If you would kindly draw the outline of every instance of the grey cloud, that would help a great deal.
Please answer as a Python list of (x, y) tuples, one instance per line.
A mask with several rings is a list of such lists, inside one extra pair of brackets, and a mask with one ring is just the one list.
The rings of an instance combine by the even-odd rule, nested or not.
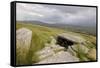
[(51, 5), (47, 5), (33, 4), (26, 4), (18, 3), (17, 6), (17, 20), (25, 20), (23, 21), (28, 20), (35, 20), (42, 21), (46, 23), (61, 23), (65, 24), (63, 23), (68, 24), (89, 24), (87, 23), (92, 24), (96, 24), (96, 8), (87, 7), (83, 7), (69, 6), (65, 6)]

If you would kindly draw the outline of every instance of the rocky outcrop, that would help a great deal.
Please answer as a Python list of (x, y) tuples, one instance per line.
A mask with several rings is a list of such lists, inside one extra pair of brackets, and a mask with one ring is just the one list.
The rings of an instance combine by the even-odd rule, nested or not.
[(76, 57), (70, 54), (69, 52), (65, 51), (65, 48), (57, 44), (56, 43), (56, 39), (55, 39), (52, 37), (51, 36), (52, 41), (51, 39), (51, 43), (47, 44), (49, 43), (46, 43), (44, 48), (41, 50), (35, 53), (39, 56), (40, 62), (36, 63), (37, 64), (51, 63), (55, 63), (68, 62), (76, 62), (80, 60)]
[(39, 56), (40, 61), (41, 60), (43, 59), (54, 55), (58, 52), (65, 49), (63, 48), (65, 47), (62, 47), (58, 45), (54, 44), (57, 42), (53, 39), (52, 39), (51, 43), (47, 44), (49, 43), (45, 43), (45, 47), (41, 50), (35, 53)]
[(72, 55), (77, 57), (80, 58), (80, 61), (89, 61), (89, 60), (86, 55), (87, 54), (89, 50), (85, 45), (86, 45), (86, 41), (82, 36), (76, 35), (73, 34), (73, 35), (65, 33), (58, 35), (57, 38), (57, 43), (62, 46), (66, 48), (67, 49), (67, 53), (68, 52)]
[(27, 54), (28, 52), (30, 47), (32, 35), (32, 31), (26, 28), (21, 28), (17, 30), (16, 33), (16, 50), (17, 54), (16, 52), (17, 57), (18, 58), (16, 58), (18, 63), (21, 64), (26, 63), (27, 59), (26, 60)]
[(54, 55), (43, 60), (35, 64), (40, 64), (53, 63), (58, 63), (71, 62), (78, 62), (79, 60), (79, 59), (73, 56), (69, 53), (64, 51), (61, 51), (59, 52)]

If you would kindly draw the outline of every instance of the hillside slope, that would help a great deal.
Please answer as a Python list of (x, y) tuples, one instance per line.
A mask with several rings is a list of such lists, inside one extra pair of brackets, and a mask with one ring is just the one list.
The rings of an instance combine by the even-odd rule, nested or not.
[[(85, 53), (84, 51), (84, 47), (83, 48), (83, 51), (81, 46), (80, 44), (74, 44), (73, 48), (74, 48), (75, 51), (77, 51), (77, 53), (73, 54), (74, 50), (73, 52), (72, 49), (69, 48), (68, 51), (70, 53), (74, 56), (78, 57), (80, 61), (93, 61), (97, 59), (93, 57), (91, 59), (91, 54), (90, 56), (89, 52), (94, 53), (89, 50), (91, 50), (95, 49), (96, 51), (96, 37), (91, 35), (88, 35), (84, 33), (85, 34), (81, 33), (77, 33), (66, 30), (61, 29), (57, 28), (52, 28), (44, 26), (29, 24), (25, 24), (22, 22), (17, 22), (16, 25), (16, 30), (20, 29), (21, 28), (26, 28), (32, 31), (32, 38), (30, 47), (26, 60), (27, 58), (26, 62), (28, 63), (22, 63), (18, 62), (19, 61), (18, 57), (19, 59), (18, 51), (17, 54), (17, 61), (16, 60), (17, 65), (29, 64), (33, 64), (42, 61), (39, 59), (39, 55), (36, 54), (36, 52), (40, 51), (47, 46), (45, 44), (51, 44), (52, 38), (51, 38), (52, 36), (55, 40), (59, 33), (60, 34), (64, 33), (69, 34), (72, 36), (74, 36), (72, 35), (80, 37), (84, 39), (85, 39), (85, 44), (83, 44), (81, 45), (87, 47), (85, 48), (88, 48), (88, 53)], [(52, 45), (48, 45), (50, 46)], [(56, 43), (55, 44), (56, 46)], [(64, 52), (64, 49), (63, 50)]]

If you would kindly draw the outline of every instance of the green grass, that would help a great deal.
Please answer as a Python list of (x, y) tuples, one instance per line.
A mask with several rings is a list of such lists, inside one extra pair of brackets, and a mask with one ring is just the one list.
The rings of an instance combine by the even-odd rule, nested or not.
[(85, 54), (83, 50), (81, 50), (80, 45), (81, 44), (77, 44), (77, 56), (80, 60), (81, 61), (89, 61), (89, 60), (86, 55), (86, 52)]

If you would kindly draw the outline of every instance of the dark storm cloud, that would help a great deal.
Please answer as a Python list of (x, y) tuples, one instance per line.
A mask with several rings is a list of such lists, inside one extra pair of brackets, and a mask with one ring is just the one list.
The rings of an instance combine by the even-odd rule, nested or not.
[(21, 21), (25, 20), (23, 21), (28, 20), (32, 20), (30, 21), (35, 20), (40, 21), (51, 24), (56, 23), (71, 24), (83, 24), (81, 25), (88, 24), (96, 24), (96, 8), (87, 7), (83, 7), (69, 6), (65, 6), (51, 5), (46, 5), (32, 4), (27, 4), (17, 3), (17, 20), (23, 20)]

